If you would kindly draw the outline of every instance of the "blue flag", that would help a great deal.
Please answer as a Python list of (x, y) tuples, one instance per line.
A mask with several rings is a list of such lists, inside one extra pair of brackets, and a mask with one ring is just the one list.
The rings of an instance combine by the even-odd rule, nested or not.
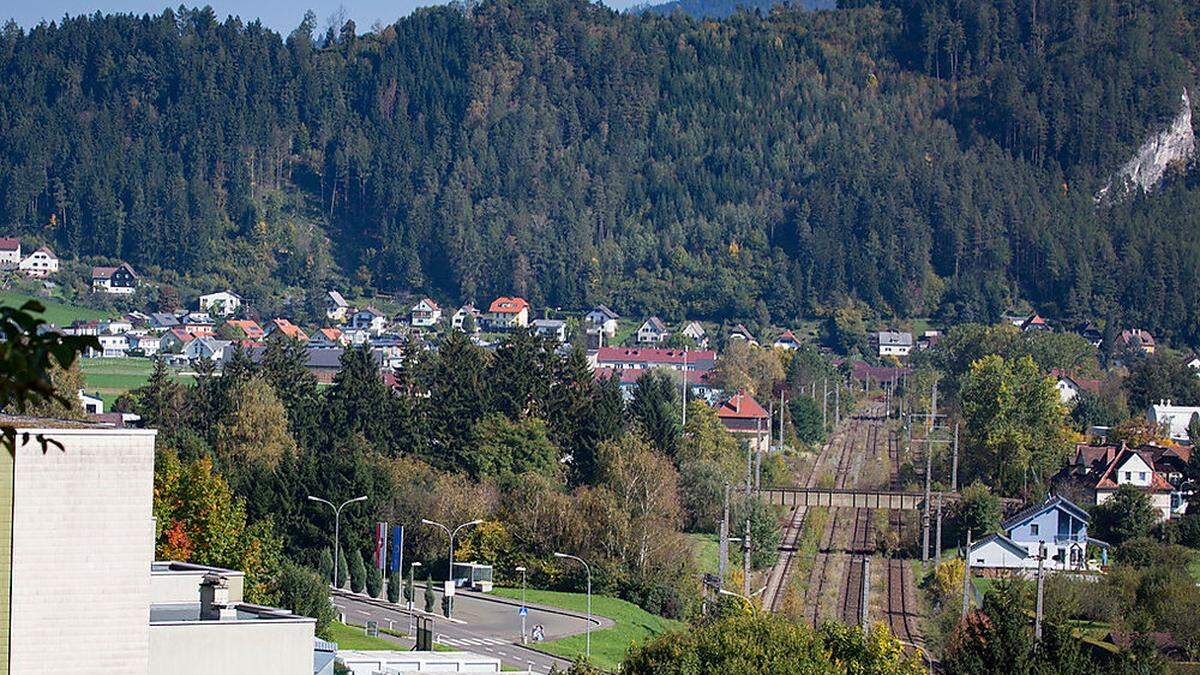
[(392, 529), (391, 552), (391, 561), (390, 570), (393, 572), (401, 571), (403, 564), (403, 525), (394, 525)]

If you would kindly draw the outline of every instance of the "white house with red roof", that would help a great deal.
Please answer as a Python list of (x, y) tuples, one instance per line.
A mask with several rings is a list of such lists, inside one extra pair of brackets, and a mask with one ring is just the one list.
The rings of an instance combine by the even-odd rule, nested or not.
[(15, 237), (0, 237), (0, 270), (11, 269), (16, 269), (22, 260), (20, 239)]
[(529, 303), (521, 297), (513, 297), (501, 296), (493, 301), (484, 317), (484, 321), (491, 330), (509, 330), (526, 327), (529, 323)]
[(1160, 520), (1169, 520), (1172, 513), (1172, 504), (1171, 495), (1174, 490), (1173, 486), (1154, 469), (1154, 461), (1148, 452), (1123, 447), (1116, 454), (1094, 486), (1096, 505), (1107, 503), (1122, 485), (1131, 485), (1148, 496), (1154, 509), (1158, 512)]
[(435, 326), (441, 321), (442, 315), (442, 310), (435, 301), (429, 298), (423, 298), (410, 309), (410, 324), (415, 327), (428, 327)]
[(787, 329), (778, 337), (776, 339), (773, 346), (778, 349), (799, 349), (800, 345), (799, 341), (791, 330)]
[(771, 421), (769, 413), (752, 397), (743, 391), (739, 391), (716, 406), (717, 415), (728, 432), (747, 438), (753, 444), (757, 442), (757, 450), (764, 451), (769, 450)]
[(1085, 391), (1094, 394), (1098, 394), (1100, 389), (1100, 381), (1095, 379), (1082, 378), (1071, 375), (1058, 369), (1053, 369), (1049, 372), (1051, 377), (1055, 378), (1055, 386), (1059, 394), (1060, 402), (1064, 404), (1069, 404), (1077, 398), (1081, 392)]
[(1050, 324), (1042, 317), (1035, 313), (1023, 321), (1019, 327), (1023, 332), (1034, 331), (1052, 331)]

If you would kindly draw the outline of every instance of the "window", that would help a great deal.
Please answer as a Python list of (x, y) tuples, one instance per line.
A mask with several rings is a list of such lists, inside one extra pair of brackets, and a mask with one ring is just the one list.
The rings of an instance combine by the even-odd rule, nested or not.
[(1143, 482), (1146, 478), (1146, 472), (1139, 472), (1138, 475), (1138, 479)]
[(1126, 481), (1128, 481), (1132, 479), (1132, 472), (1128, 471), (1126, 471), (1124, 476)]
[(1039, 533), (1039, 524), (1030, 524), (1030, 534), (1033, 536), (1037, 536)]

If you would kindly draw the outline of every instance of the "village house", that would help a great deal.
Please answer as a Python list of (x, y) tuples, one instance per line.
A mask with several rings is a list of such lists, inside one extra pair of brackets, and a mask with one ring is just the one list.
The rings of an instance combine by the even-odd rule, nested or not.
[(20, 261), (18, 269), (30, 277), (39, 278), (58, 272), (60, 267), (59, 258), (47, 247), (40, 247)]
[(339, 328), (333, 327), (326, 327), (316, 330), (310, 337), (308, 344), (310, 348), (323, 348), (323, 349), (344, 347), (348, 342)]
[(241, 337), (247, 340), (255, 341), (260, 340), (265, 336), (265, 331), (257, 322), (249, 319), (231, 319), (226, 321), (224, 325), (235, 331), (235, 333), (240, 333)]
[(529, 320), (529, 303), (521, 297), (506, 297), (502, 296), (492, 302), (487, 313), (484, 318), (488, 328), (492, 330), (510, 330), (528, 326)]
[(176, 314), (169, 312), (156, 312), (149, 315), (149, 325), (152, 330), (159, 330), (164, 331), (179, 325), (179, 318)]
[[(1079, 444), (1070, 463), (1051, 479), (1057, 493), (1070, 495), (1097, 505), (1107, 502), (1122, 485), (1131, 485), (1146, 494), (1161, 520), (1168, 520), (1173, 514), (1173, 503), (1177, 505), (1183, 499), (1177, 486), (1169, 480), (1170, 474), (1179, 472), (1178, 456), (1169, 456), (1150, 446), (1134, 449), (1123, 446), (1095, 446)], [(1156, 468), (1156, 454), (1163, 463), (1162, 471)]]
[(1081, 570), (1087, 567), (1086, 551), (1089, 543), (1107, 549), (1107, 544), (1088, 537), (1089, 513), (1064, 497), (1054, 495), (1009, 517), (1001, 525), (1002, 533), (991, 534), (973, 543), (968, 554), (972, 570), (991, 575), (1014, 572), (1024, 575), (1037, 568), (1044, 548), (1045, 559), (1042, 563), (1047, 570)]
[(708, 340), (706, 332), (702, 325), (696, 321), (689, 321), (681, 331), (681, 335), (693, 341), (698, 346), (704, 348), (708, 346)]
[(1034, 331), (1041, 331), (1052, 332), (1052, 328), (1048, 322), (1042, 317), (1035, 313), (1023, 321), (1019, 327), (1021, 331), (1025, 332)]
[(184, 328), (177, 326), (164, 333), (160, 339), (158, 351), (162, 353), (178, 354), (183, 352), (183, 348), (190, 342), (197, 338)]
[(1055, 379), (1055, 386), (1058, 391), (1060, 402), (1068, 406), (1078, 397), (1080, 393), (1085, 391), (1092, 394), (1100, 394), (1100, 380), (1075, 377), (1057, 369), (1050, 370), (1050, 376)]
[(129, 353), (134, 356), (151, 357), (155, 356), (159, 352), (161, 336), (146, 334), (135, 335), (127, 332), (126, 337), (129, 347)]
[(1188, 428), (1194, 418), (1200, 417), (1200, 406), (1184, 406), (1176, 405), (1170, 400), (1160, 400), (1159, 404), (1152, 404), (1147, 411), (1146, 418), (1150, 423), (1163, 429), (1173, 441), (1184, 443), (1190, 442)]
[(369, 306), (365, 308), (357, 310), (350, 316), (349, 324), (352, 329), (363, 330), (375, 335), (383, 333), (387, 328), (389, 322), (387, 316), (373, 307)]
[(551, 337), (560, 344), (566, 342), (566, 321), (555, 319), (537, 319), (532, 322), (533, 330), (535, 334)]
[(1148, 331), (1138, 328), (1131, 328), (1133, 329), (1122, 330), (1117, 339), (1117, 346), (1119, 350), (1131, 353), (1138, 353), (1153, 354), (1157, 345), (1154, 336)]
[(198, 302), (199, 311), (222, 317), (228, 317), (233, 315), (243, 306), (243, 299), (240, 295), (228, 290), (201, 295)]
[(275, 318), (268, 322), (264, 329), (264, 337), (269, 337), (278, 334), (302, 342), (307, 342), (309, 337), (301, 328), (285, 318)]
[(651, 316), (644, 321), (638, 329), (636, 335), (636, 341), (641, 344), (657, 344), (665, 341), (670, 337), (670, 333), (663, 322), (656, 316)]
[(129, 342), (125, 335), (121, 334), (116, 335), (103, 333), (96, 337), (100, 345), (100, 349), (98, 355), (107, 358), (124, 358), (129, 347)]
[(461, 306), (453, 315), (451, 319), (451, 324), (454, 329), (466, 332), (478, 332), (479, 328), (479, 320), (480, 314), (473, 304), (468, 303)]
[(614, 337), (618, 328), (619, 315), (604, 304), (599, 304), (586, 314), (584, 318), (586, 329), (589, 334), (601, 334), (610, 339)]
[(759, 346), (759, 343), (753, 335), (744, 325), (739, 323), (730, 331), (729, 336), (730, 341), (740, 340), (748, 343), (754, 346)]
[(85, 413), (89, 415), (102, 415), (104, 412), (104, 402), (98, 393), (92, 394), (80, 389), (77, 393), (78, 398)]
[(1185, 364), (1194, 371), (1196, 372), (1197, 377), (1200, 377), (1200, 352), (1194, 352), (1185, 360)]
[(98, 336), (102, 331), (100, 322), (96, 320), (76, 320), (69, 326), (63, 329), (62, 333), (66, 335), (81, 336)]
[(123, 318), (115, 318), (100, 322), (100, 328), (102, 332), (110, 334), (123, 334), (133, 330), (133, 326), (131, 322)]
[(15, 237), (0, 237), (0, 270), (9, 270), (16, 269), (22, 260), (20, 239)]
[(712, 370), (716, 362), (716, 352), (711, 350), (660, 349), (651, 348), (601, 347), (593, 356), (593, 368), (608, 368), (615, 371), (632, 370), (643, 370), (660, 367), (678, 370), (705, 372)]
[(745, 439), (750, 443), (752, 450), (763, 452), (769, 450), (771, 422), (769, 413), (752, 397), (743, 391), (739, 391), (717, 405), (717, 415), (725, 428), (732, 434)]
[(189, 312), (180, 318), (180, 325), (186, 329), (196, 337), (205, 336), (212, 336), (215, 332), (215, 322), (207, 312)]
[(879, 357), (893, 356), (899, 358), (907, 358), (911, 353), (913, 346), (913, 336), (910, 332), (890, 331), (879, 331), (874, 335)]
[[(719, 402), (723, 395), (723, 390), (715, 385), (714, 371), (694, 371), (690, 370), (686, 372), (688, 395), (688, 400), (699, 399), (711, 406)], [(594, 370), (594, 378), (598, 381), (613, 377), (618, 378), (618, 385), (623, 398), (627, 402), (632, 401), (636, 392), (637, 383), (641, 378), (656, 368), (616, 370), (612, 368), (601, 367)], [(678, 378), (680, 371), (663, 369), (673, 377)]]
[(231, 341), (219, 340), (209, 336), (200, 336), (183, 346), (182, 354), (190, 361), (210, 360), (216, 362), (222, 361), (226, 351), (231, 345)]
[(92, 270), (92, 292), (102, 292), (112, 294), (130, 294), (134, 293), (138, 285), (139, 278), (131, 266), (125, 263), (115, 267), (96, 266)]
[(1103, 342), (1103, 333), (1096, 325), (1091, 322), (1085, 322), (1076, 326), (1074, 332), (1085, 340), (1095, 348), (1099, 348)]
[(787, 349), (792, 350), (800, 348), (800, 343), (792, 331), (788, 329), (778, 336), (774, 342), (772, 347), (779, 349)]
[(415, 327), (432, 327), (437, 325), (441, 321), (442, 315), (442, 311), (435, 301), (429, 298), (422, 298), (419, 302), (412, 307), (410, 311), (410, 324)]
[(344, 321), (349, 308), (348, 304), (342, 295), (337, 290), (331, 290), (326, 292), (324, 299), (324, 306), (326, 318), (333, 321), (340, 322)]

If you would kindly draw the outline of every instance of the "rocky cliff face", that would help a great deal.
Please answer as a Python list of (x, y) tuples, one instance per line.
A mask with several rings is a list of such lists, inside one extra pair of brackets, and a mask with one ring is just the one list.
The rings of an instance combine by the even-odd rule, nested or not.
[(1195, 156), (1196, 140), (1192, 125), (1192, 112), (1188, 93), (1185, 89), (1181, 97), (1181, 109), (1168, 127), (1148, 139), (1135, 154), (1096, 195), (1096, 202), (1118, 199), (1135, 190), (1147, 192), (1155, 187), (1170, 169), (1186, 165)]

